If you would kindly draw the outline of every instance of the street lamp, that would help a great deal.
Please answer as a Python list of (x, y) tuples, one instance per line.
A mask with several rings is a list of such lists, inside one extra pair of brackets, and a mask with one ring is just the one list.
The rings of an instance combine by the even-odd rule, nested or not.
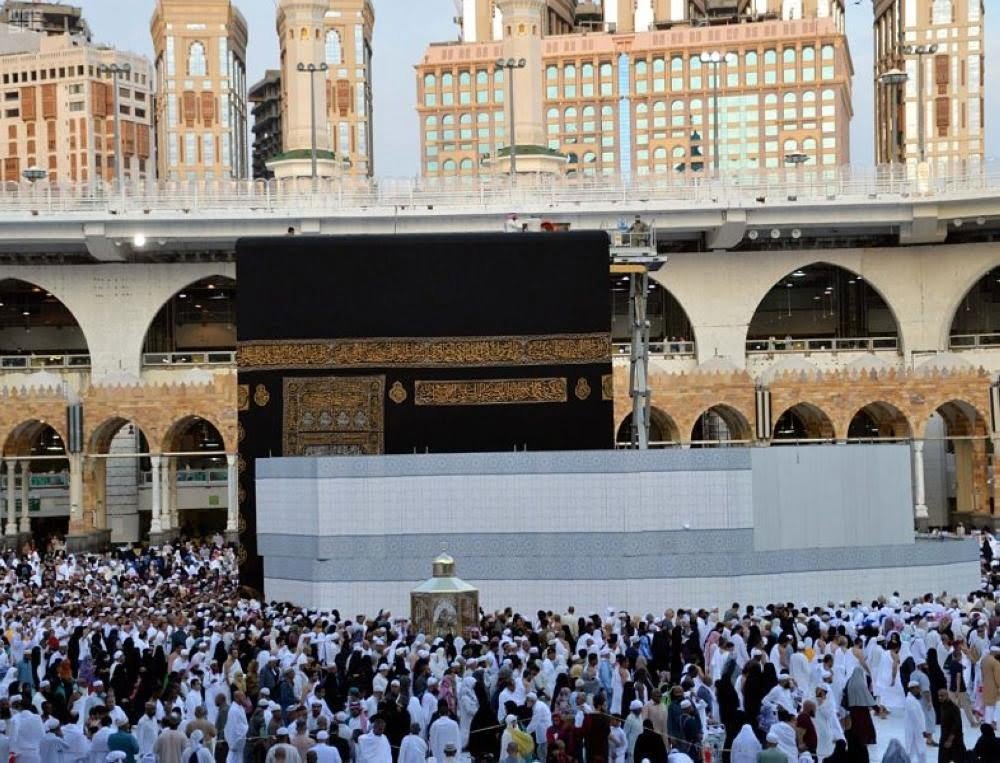
[(122, 64), (102, 64), (97, 67), (98, 74), (108, 74), (112, 75), (114, 120), (114, 136), (116, 163), (116, 174), (121, 196), (123, 209), (125, 200), (124, 177), (124, 158), (122, 149), (120, 115), (118, 79), (120, 75), (128, 76), (131, 71), (131, 64), (126, 63)]
[(30, 183), (33, 185), (34, 183), (47, 177), (48, 173), (44, 170), (36, 166), (30, 166), (22, 172), (22, 176)]
[(514, 78), (513, 73), (515, 69), (523, 69), (527, 64), (526, 59), (522, 58), (518, 59), (510, 58), (506, 59), (500, 58), (496, 61), (497, 70), (505, 70), (508, 83), (508, 100), (510, 105), (509, 130), (511, 173), (512, 182), (516, 182), (516, 139), (514, 105)]
[(318, 72), (326, 72), (329, 66), (324, 62), (317, 64), (311, 63), (307, 64), (303, 63), (298, 63), (297, 70), (300, 72), (308, 72), (310, 77), (311, 128), (311, 153), (312, 177), (315, 181), (317, 177), (317, 149), (316, 126), (315, 75)]
[(807, 154), (799, 152), (785, 154), (784, 159), (785, 163), (790, 165), (797, 166), (804, 164), (809, 160), (809, 156)]
[(917, 57), (917, 100), (918, 122), (918, 140), (919, 162), (924, 162), (926, 158), (924, 115), (925, 115), (925, 106), (923, 102), (924, 92), (923, 81), (924, 77), (923, 56), (937, 53), (938, 47), (936, 43), (920, 45), (904, 45), (902, 51), (905, 55)]
[(721, 64), (729, 60), (729, 54), (724, 54), (717, 51), (701, 52), (699, 58), (702, 63), (712, 67), (713, 71), (713, 145), (714, 160), (713, 164), (717, 175), (720, 168), (719, 129), (719, 113), (718, 109), (719, 97), (719, 77)]
[(889, 104), (891, 127), (890, 158), (890, 163), (900, 162), (900, 146), (898, 124), (898, 99), (899, 87), (908, 82), (908, 74), (895, 67), (879, 76), (879, 82), (889, 90)]

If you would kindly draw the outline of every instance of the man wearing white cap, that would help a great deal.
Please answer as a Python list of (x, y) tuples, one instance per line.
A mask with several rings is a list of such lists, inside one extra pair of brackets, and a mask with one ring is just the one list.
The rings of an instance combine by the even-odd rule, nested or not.
[(17, 763), (43, 763), (40, 754), (40, 744), (45, 733), (42, 720), (29, 706), (22, 710), (17, 717), (16, 731), (11, 741), (11, 751), (15, 756)]
[(214, 763), (214, 759), (212, 755), (204, 745), (204, 737), (203, 733), (200, 729), (196, 729), (191, 733), (190, 740), (190, 745), (185, 751), (182, 758), (183, 763)]
[(69, 746), (61, 737), (59, 721), (55, 718), (49, 718), (45, 723), (45, 733), (39, 745), (39, 752), (40, 756), (43, 761), (59, 761), (63, 760), (62, 753), (68, 750)]
[(539, 701), (538, 696), (533, 692), (529, 692), (526, 698), (526, 705), (531, 711), (531, 718), (527, 726), (526, 731), (534, 736), (536, 744), (536, 755), (540, 761), (545, 761), (547, 757), (547, 734), (549, 729), (553, 724), (550, 708), (543, 702)]
[(908, 689), (904, 704), (904, 746), (910, 759), (911, 763), (924, 763), (925, 759), (926, 743), (925, 737), (926, 723), (923, 708), (920, 701), (921, 686), (919, 681), (911, 680), (908, 684)]
[[(275, 733), (278, 739), (278, 743), (270, 748), (265, 759), (265, 763), (274, 763), (278, 760), (283, 760), (287, 763), (302, 763), (302, 759), (300, 754), (296, 747), (290, 743), (290, 729), (283, 727), (279, 727)], [(284, 754), (283, 758), (278, 757), (279, 750)]]
[(228, 712), (224, 730), (224, 735), (228, 748), (226, 763), (243, 763), (249, 723), (242, 703), (246, 700), (243, 692), (236, 692)]
[[(316, 733), (317, 744), (310, 751), (316, 758), (316, 763), (343, 763), (342, 759), (338, 750), (333, 744), (329, 732), (322, 730)], [(401, 751), (400, 757), (400, 761), (403, 760)], [(420, 763), (423, 763), (422, 758)]]

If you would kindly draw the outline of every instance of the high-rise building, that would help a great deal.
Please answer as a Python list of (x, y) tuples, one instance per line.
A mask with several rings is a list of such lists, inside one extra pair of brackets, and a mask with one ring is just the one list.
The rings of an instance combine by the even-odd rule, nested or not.
[[(715, 135), (718, 131), (718, 168), (723, 171), (745, 168), (777, 169), (794, 160), (811, 167), (832, 167), (850, 162), (849, 125), (853, 112), (851, 92), (852, 67), (841, 0), (720, 0), (716, 2), (638, 2), (631, 18), (621, 10), (631, 2), (576, 5), (577, 32), (542, 37), (539, 61), (525, 62), (541, 71), (542, 92), (515, 87), (514, 99), (541, 98), (546, 147), (567, 156), (566, 171), (588, 174), (654, 174), (714, 169), (716, 160)], [(416, 68), (423, 175), (475, 174), (487, 167), (504, 167), (493, 158), (503, 156), (508, 148), (510, 112), (505, 74), (496, 61), (505, 56), (505, 35), (522, 33), (501, 23), (500, 38), (474, 42), (432, 44)], [(643, 31), (620, 31), (626, 23)], [(719, 13), (720, 6), (731, 6), (729, 16)], [(501, 12), (502, 0), (489, 7)], [(709, 15), (694, 13), (700, 8), (710, 11)]]
[(314, 142), (317, 150), (317, 174), (325, 176), (342, 173), (363, 176), (373, 175), (373, 116), (371, 79), (372, 39), (375, 17), (371, 0), (279, 0), (277, 26), (281, 52), (282, 154), (269, 164), (278, 177), (311, 175), (311, 155)]
[[(4, 23), (0, 27), (0, 81), (4, 97), (0, 109), (0, 134), (3, 138), (1, 179), (5, 182), (23, 182), (27, 168), (46, 171), (50, 180), (69, 181), (111, 181), (115, 178), (116, 156), (114, 136), (115, 109), (118, 105), (124, 176), (135, 179), (153, 175), (151, 138), (152, 108), (152, 68), (147, 58), (88, 43), (85, 36), (69, 34), (50, 34)], [(117, 100), (109, 67), (127, 65), (128, 72), (117, 75)]]
[(91, 32), (80, 7), (54, 2), (38, 2), (34, 0), (7, 0), (0, 9), (0, 24), (5, 24), (50, 35), (73, 35), (84, 39), (89, 42), (91, 38)]
[(875, 51), (875, 122), (876, 158), (879, 163), (931, 161), (935, 163), (982, 160), (984, 153), (984, 0), (873, 0), (875, 16), (874, 27)]
[(158, 175), (164, 179), (246, 178), (249, 174), (247, 143), (247, 109), (245, 67), (247, 25), (243, 16), (230, 0), (158, 0), (151, 22), (157, 74), (156, 125)]
[(255, 179), (269, 179), (275, 176), (267, 167), (267, 162), (282, 153), (281, 88), (281, 73), (277, 70), (267, 70), (263, 79), (252, 86), (248, 93), (248, 100), (252, 105), (253, 127), (252, 174)]

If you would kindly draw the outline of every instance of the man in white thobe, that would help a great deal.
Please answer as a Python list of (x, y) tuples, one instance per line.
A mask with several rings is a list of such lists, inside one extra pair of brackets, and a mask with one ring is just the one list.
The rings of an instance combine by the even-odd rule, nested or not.
[(420, 732), (420, 724), (414, 722), (411, 726), (411, 733), (405, 737), (402, 741), (397, 763), (425, 763), (428, 747), (422, 738)]
[(919, 681), (911, 680), (908, 686), (908, 690), (904, 705), (905, 716), (904, 737), (904, 746), (910, 759), (911, 763), (925, 763), (926, 740), (924, 734), (926, 727), (926, 721), (923, 708), (920, 701), (921, 690)]
[(362, 735), (358, 738), (357, 747), (357, 763), (392, 763), (391, 746), (384, 732), (385, 728), (385, 720), (376, 715), (372, 719), (372, 730), (368, 733)]
[(149, 702), (145, 703), (145, 713), (138, 721), (134, 734), (139, 746), (139, 761), (151, 763), (154, 759), (153, 749), (160, 730), (159, 724), (155, 717), (156, 708), (154, 703)]
[(430, 726), (429, 733), (428, 746), (433, 756), (439, 761), (444, 761), (444, 747), (451, 744), (460, 749), (461, 745), (461, 733), (458, 723), (451, 717), (442, 713)]
[(243, 763), (244, 753), (249, 725), (246, 713), (243, 707), (244, 696), (242, 692), (237, 692), (229, 709), (224, 730), (224, 734), (228, 747), (228, 752), (226, 763)]
[(11, 741), (11, 751), (15, 756), (17, 763), (43, 763), (40, 754), (40, 744), (44, 736), (45, 730), (41, 718), (29, 709), (24, 709), (18, 714), (16, 732)]

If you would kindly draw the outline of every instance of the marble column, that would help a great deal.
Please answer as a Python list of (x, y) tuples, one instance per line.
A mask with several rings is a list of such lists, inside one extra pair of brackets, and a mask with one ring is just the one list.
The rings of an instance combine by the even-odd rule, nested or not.
[(152, 469), (151, 484), (152, 495), (151, 496), (151, 515), (150, 534), (158, 534), (163, 532), (161, 513), (161, 492), (162, 488), (161, 467), (162, 456), (155, 455), (150, 457)]
[(926, 505), (925, 486), (925, 476), (923, 455), (924, 441), (915, 439), (911, 444), (913, 469), (914, 503), (914, 515), (917, 522), (926, 525), (928, 518), (928, 510)]
[(30, 524), (29, 507), (30, 489), (30, 462), (24, 461), (21, 465), (21, 508), (19, 532), (23, 534), (30, 533), (31, 529)]
[(238, 459), (237, 455), (231, 454), (227, 454), (227, 516), (226, 533), (237, 533), (239, 529), (238, 480)]
[(6, 464), (7, 468), (7, 519), (4, 531), (4, 535), (11, 536), (17, 534), (16, 500), (16, 470), (17, 462), (14, 460), (7, 460)]
[(69, 489), (70, 509), (70, 534), (77, 534), (83, 531), (82, 523), (83, 517), (82, 507), (83, 487), (83, 455), (79, 453), (71, 453), (69, 457), (70, 471), (70, 485)]

